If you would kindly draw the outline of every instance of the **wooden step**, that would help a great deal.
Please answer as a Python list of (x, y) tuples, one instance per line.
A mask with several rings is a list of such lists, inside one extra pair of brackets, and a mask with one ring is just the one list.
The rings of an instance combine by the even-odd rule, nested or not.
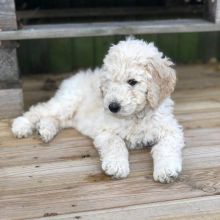
[(13, 31), (0, 31), (0, 40), (16, 40), (31, 39), (54, 38), (79, 37), (94, 36), (120, 35), (141, 34), (162, 33), (166, 33), (197, 32), (220, 31), (220, 23), (214, 23), (201, 19), (168, 19), (170, 20), (138, 21), (115, 22), (89, 23), (53, 24), (33, 25), (25, 25), (22, 29)]

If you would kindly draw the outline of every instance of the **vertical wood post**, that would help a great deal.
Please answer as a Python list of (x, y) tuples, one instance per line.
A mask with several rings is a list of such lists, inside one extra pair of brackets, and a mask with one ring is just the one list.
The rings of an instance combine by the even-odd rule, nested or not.
[(205, 13), (208, 19), (209, 20), (215, 23), (220, 23), (220, 0), (207, 0), (206, 3), (206, 11)]
[[(0, 118), (14, 117), (21, 113), (23, 109), (23, 99), (22, 90), (20, 86), (19, 79), (19, 72), (17, 60), (16, 47), (16, 42), (6, 41), (1, 41), (0, 44)], [(14, 0), (0, 0), (0, 31), (9, 30), (16, 30), (17, 26)]]

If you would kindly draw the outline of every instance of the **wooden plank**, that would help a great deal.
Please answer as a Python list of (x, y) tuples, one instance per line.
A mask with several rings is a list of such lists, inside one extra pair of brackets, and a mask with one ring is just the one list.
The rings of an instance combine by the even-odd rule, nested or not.
[(121, 207), (113, 209), (92, 211), (88, 212), (84, 212), (71, 214), (61, 215), (52, 217), (44, 218), (37, 218), (43, 220), (50, 219), (57, 220), (55, 219), (64, 220), (80, 219), (87, 220), (106, 220), (110, 219), (125, 220), (141, 219), (166, 220), (183, 220), (187, 219), (192, 220), (216, 220), (220, 219), (220, 196), (212, 196), (204, 198), (203, 197), (184, 200), (171, 201), (167, 202), (161, 202), (153, 204), (146, 204), (135, 206)]
[(7, 81), (11, 82), (9, 83), (7, 88), (0, 87), (0, 118), (3, 118), (14, 117), (22, 113), (23, 107), (23, 95), (21, 86), (17, 87), (13, 87), (15, 86), (10, 87), (12, 81), (13, 82), (17, 82), (18, 86), (19, 85), (18, 81), (19, 76), (18, 71), (19, 73), (18, 67), (16, 50), (13, 45), (9, 48), (10, 42), (8, 42), (6, 47), (2, 48), (1, 46), (0, 49), (0, 80), (1, 82), (5, 82), (7, 85)]
[[(69, 72), (72, 70), (73, 62), (75, 62), (75, 57), (73, 57), (72, 44), (72, 39), (52, 39), (47, 41), (49, 54), (47, 54), (48, 58), (47, 62), (49, 62), (45, 65), (47, 65), (49, 70), (54, 73), (61, 73), (62, 71), (66, 72), (68, 71)], [(37, 72), (38, 70), (39, 69), (38, 67), (35, 71)], [(36, 62), (36, 59), (34, 59), (34, 62)]]
[(216, 24), (200, 19), (176, 19), (174, 20), (167, 20), (145, 21), (117, 22), (90, 23), (61, 24), (45, 25), (30, 25), (24, 26), (21, 30), (15, 31), (4, 31), (0, 32), (0, 40), (17, 40), (28, 39), (51, 38), (71, 37), (94, 36), (120, 35), (141, 34), (159, 33), (190, 32), (197, 32), (216, 31), (220, 31), (220, 24)]
[[(6, 167), (1, 165), (0, 179), (1, 199), (0, 207), (1, 211), (1, 218), (6, 219), (32, 218), (42, 217), (47, 213), (56, 213), (60, 215), (67, 213), (77, 213), (92, 210), (131, 206), (158, 202), (191, 198), (218, 194), (220, 191), (219, 185), (220, 177), (219, 169), (220, 165), (219, 160), (220, 156), (217, 141), (215, 147), (211, 145), (200, 147), (202, 133), (197, 132), (192, 135), (189, 130), (187, 135), (194, 137), (194, 141), (189, 141), (189, 144), (198, 141), (197, 146), (191, 146), (184, 151), (184, 169), (183, 174), (177, 183), (166, 185), (152, 182), (152, 161), (149, 151), (135, 151), (131, 152), (131, 173), (128, 179), (115, 181), (101, 173), (99, 160), (94, 150), (90, 157), (82, 157), (85, 150), (84, 146), (93, 149), (86, 142), (82, 142), (82, 139), (73, 138), (72, 147), (66, 148), (65, 143), (56, 142), (43, 146), (35, 142), (35, 146), (25, 149), (21, 146), (2, 145), (2, 150), (0, 156), (3, 158), (8, 156), (8, 162), (15, 161), (13, 166), (6, 163)], [(30, 158), (28, 165), (16, 159), (16, 155), (24, 153), (23, 157)], [(50, 161), (51, 156), (55, 153), (61, 159)], [(8, 132), (8, 124), (3, 124), (3, 131)], [(213, 129), (204, 131), (206, 135), (213, 134)], [(67, 140), (72, 138), (70, 132)], [(216, 138), (218, 135), (219, 129), (215, 133)], [(13, 150), (16, 151), (13, 156)], [(22, 140), (18, 141), (22, 144)], [(59, 151), (57, 147), (61, 147)], [(191, 211), (188, 206), (188, 211)]]
[(206, 10), (205, 10), (207, 18), (211, 21), (215, 23), (220, 23), (220, 1), (218, 0), (207, 0), (206, 3)]
[(94, 54), (93, 39), (91, 38), (74, 38), (76, 39), (72, 39), (71, 42), (70, 46), (72, 50), (72, 68), (77, 70), (79, 69), (92, 68), (94, 65), (94, 58), (95, 60)]
[(199, 42), (198, 40), (199, 45), (198, 54), (199, 61), (202, 62), (206, 63), (213, 59), (218, 59), (218, 54), (219, 50), (217, 49), (218, 47), (218, 40), (220, 36), (218, 32), (211, 32), (207, 33), (200, 33)]
[(178, 54), (177, 56), (178, 62), (185, 63), (191, 63), (197, 61), (195, 60), (198, 56), (198, 45), (199, 33), (181, 33), (183, 34), (179, 34), (178, 47)]
[(149, 34), (145, 35), (138, 35), (138, 38), (142, 39), (149, 43), (152, 42), (156, 45), (154, 46), (158, 46), (158, 36), (160, 35), (154, 34)]
[(97, 66), (101, 66), (103, 63), (104, 56), (106, 55), (110, 46), (114, 43), (115, 43), (115, 37), (113, 36), (110, 36), (106, 37), (97, 37), (93, 38), (93, 43), (94, 47), (93, 51), (94, 51), (93, 57), (94, 55), (94, 64)]
[(176, 62), (176, 57), (177, 59), (179, 51), (178, 48), (178, 34), (158, 34), (157, 38), (157, 42), (156, 45), (158, 46), (159, 50), (163, 51), (164, 54), (169, 57), (175, 62)]
[[(19, 65), (19, 70), (20, 68), (21, 73), (27, 75), (28, 73), (32, 73), (32, 62), (31, 58), (30, 48), (34, 46), (35, 45), (31, 40), (29, 41), (21, 41), (19, 42), (19, 46), (17, 50), (17, 57)], [(45, 63), (42, 64), (41, 58), (39, 53), (38, 55), (38, 59), (35, 61), (36, 65), (39, 64), (43, 66), (46, 70), (47, 65), (44, 64), (47, 63), (47, 62), (44, 55), (44, 59), (43, 59)], [(40, 44), (41, 45), (38, 45), (40, 49), (44, 51), (45, 50), (45, 46), (44, 48), (43, 45)], [(43, 72), (43, 70), (40, 71)], [(29, 44), (32, 43), (31, 45)], [(38, 43), (39, 44), (39, 41)]]
[(16, 17), (15, 13), (15, 9), (14, 0), (0, 0), (0, 31), (5, 30), (16, 30), (17, 28)]
[[(0, 81), (3, 80), (10, 80), (15, 81), (13, 80), (18, 80), (18, 70), (16, 52), (16, 48), (15, 50), (16, 45), (6, 41), (5, 43), (0, 42)], [(0, 32), (5, 31), (12, 30), (16, 30), (17, 28), (15, 10), (14, 0), (0, 0)]]
[(0, 87), (0, 118), (6, 118), (13, 117), (17, 116), (21, 114), (23, 110), (23, 96), (21, 87), (19, 85), (14, 87), (15, 86), (7, 86), (7, 88), (2, 87), (2, 84)]
[[(121, 180), (114, 180), (102, 173), (98, 155), (92, 144), (92, 140), (80, 134), (75, 129), (67, 129), (63, 131), (49, 144), (43, 144), (36, 135), (27, 139), (18, 140), (13, 137), (10, 130), (10, 120), (0, 120), (0, 211), (2, 219), (65, 219), (98, 219), (155, 219), (178, 220), (191, 219), (196, 220), (211, 219), (218, 220), (220, 216), (220, 184), (220, 154), (219, 147), (220, 119), (219, 113), (220, 109), (219, 94), (220, 81), (219, 73), (212, 67), (197, 66), (193, 67), (178, 67), (179, 72), (180, 84), (175, 95), (177, 116), (189, 127), (185, 130), (186, 146), (183, 152), (183, 172), (179, 180), (171, 184), (165, 184), (155, 183), (152, 178), (152, 169), (153, 163), (150, 153), (150, 149), (132, 151), (130, 155), (131, 173), (128, 178)], [(32, 97), (40, 91), (43, 96), (42, 84), (47, 75), (41, 76), (32, 76), (24, 83), (25, 93)], [(192, 85), (187, 86), (191, 80), (194, 85), (194, 89), (189, 89)], [(64, 76), (53, 76), (58, 81)], [(202, 128), (190, 129), (196, 126), (201, 126)], [(202, 82), (197, 83), (199, 77)]]
[[(23, 172), (25, 168), (28, 172), (31, 168), (33, 163), (40, 164), (49, 167), (48, 163), (60, 162), (60, 166), (65, 166), (65, 162), (67, 162), (78, 165), (91, 166), (88, 171), (97, 171), (97, 167), (95, 166), (99, 161), (97, 153), (93, 147), (92, 140), (85, 137), (75, 130), (72, 129), (66, 130), (59, 134), (51, 144), (43, 144), (39, 138), (36, 135), (32, 138), (21, 140), (14, 139), (10, 131), (10, 121), (3, 122), (0, 123), (1, 139), (1, 154), (0, 168), (7, 168), (8, 174), (18, 166), (23, 166)], [(184, 151), (185, 165), (185, 170), (214, 167), (215, 166), (220, 165), (220, 161), (212, 161), (213, 157), (220, 157), (218, 135), (220, 131), (219, 127), (215, 128), (207, 128), (191, 129), (185, 130), (186, 144), (187, 147)], [(151, 165), (147, 168), (146, 164), (151, 164), (152, 160), (149, 151), (150, 149), (141, 150), (132, 152), (130, 160), (133, 165), (134, 171), (138, 168), (151, 172)], [(187, 160), (191, 160), (192, 154), (194, 159), (191, 163)], [(16, 176), (22, 175), (23, 174), (18, 172)], [(17, 166), (14, 168), (10, 167)]]
[(17, 58), (16, 49), (12, 47), (4, 48), (0, 47), (0, 81), (7, 81), (9, 80), (14, 81), (18, 80), (18, 69)]
[[(9, 203), (12, 208), (5, 213), (3, 212), (6, 216), (15, 210), (16, 220), (18, 210), (22, 210), (21, 216), (33, 216), (33, 213), (29, 211), (34, 209), (34, 217), (36, 212), (39, 212), (39, 216), (49, 213), (56, 213), (60, 214), (68, 212), (77, 212), (76, 217), (80, 207), (84, 207), (86, 201), (86, 207), (93, 209), (101, 208), (103, 201), (101, 198), (85, 198), (87, 194), (93, 195), (93, 190), (98, 190), (105, 182), (105, 187), (111, 187), (113, 183), (110, 179), (100, 173), (99, 162), (97, 155), (91, 144), (90, 140), (68, 130), (60, 136), (50, 145), (42, 145), (39, 140), (34, 139), (16, 140), (11, 136), (8, 122), (1, 124), (1, 148), (2, 168), (0, 185), (2, 190), (1, 196), (4, 196), (3, 205)], [(129, 198), (124, 197), (129, 192), (124, 192), (124, 196), (119, 193), (120, 199), (116, 198), (106, 199), (107, 194), (103, 195), (105, 202), (118, 206), (121, 204), (127, 204), (126, 201), (132, 199), (133, 203), (136, 199), (145, 203), (150, 194), (146, 195), (145, 184), (148, 186), (146, 190), (151, 193), (150, 200), (153, 192), (153, 197), (161, 200), (161, 195), (167, 195), (166, 190), (172, 191), (174, 194), (180, 191), (186, 196), (202, 186), (206, 193), (212, 193), (213, 188), (209, 183), (218, 177), (219, 162), (218, 155), (219, 141), (218, 136), (219, 132), (219, 128), (216, 129), (204, 129), (188, 130), (186, 133), (188, 149), (184, 150), (184, 174), (180, 184), (166, 188), (157, 194), (158, 186), (156, 186), (155, 190), (151, 188), (152, 174), (152, 162), (148, 151), (134, 152), (131, 155), (131, 164), (132, 172), (129, 179), (114, 186), (120, 193), (125, 188), (124, 184), (129, 185), (134, 185), (137, 180), (137, 187), (143, 189), (135, 200), (133, 196)], [(192, 179), (194, 182), (189, 191), (189, 194), (182, 188), (182, 184), (191, 184)], [(54, 198), (50, 192), (55, 192), (56, 196), (57, 205), (52, 202)], [(77, 199), (74, 197), (81, 198), (79, 194), (75, 195), (78, 191), (83, 192), (82, 196), (83, 200)], [(58, 178), (62, 179), (62, 185), (60, 189)], [(208, 182), (204, 182), (200, 177), (204, 176)], [(34, 207), (29, 205), (34, 198)], [(66, 207), (63, 212), (59, 207)], [(212, 173), (207, 178), (207, 172)], [(12, 200), (12, 195), (18, 197)], [(93, 207), (94, 200), (98, 202)], [(215, 190), (217, 184), (213, 183)], [(147, 176), (147, 180), (141, 178)], [(75, 208), (72, 210), (72, 202)], [(15, 188), (14, 182), (17, 183)], [(39, 200), (35, 199), (40, 196)], [(41, 199), (46, 202), (42, 203)], [(59, 191), (61, 195), (57, 195)], [(77, 186), (80, 185), (80, 190)], [(177, 191), (174, 190), (177, 186)], [(71, 202), (71, 207), (69, 208)]]
[(138, 16), (143, 15), (147, 16), (151, 15), (151, 16), (156, 14), (159, 16), (172, 13), (173, 14), (182, 14), (186, 15), (197, 14), (201, 14), (203, 11), (203, 6), (199, 5), (193, 5), (195, 6), (190, 5), (183, 7), (177, 7), (179, 6), (166, 8), (166, 10), (165, 11), (163, 7), (134, 7), (134, 3), (129, 4), (133, 7), (121, 7), (120, 5), (117, 7), (100, 7), (90, 8), (92, 7), (86, 8), (74, 8), (68, 9), (70, 8), (62, 9), (51, 9), (47, 10), (43, 9), (38, 10), (23, 10), (17, 11), (17, 15), (18, 19), (30, 19), (49, 18), (53, 18), (87, 17), (92, 17), (96, 16), (100, 17), (113, 16)]
[[(49, 68), (51, 68), (55, 66), (51, 66), (49, 52), (50, 41), (49, 40), (39, 39), (40, 40), (21, 41), (19, 42), (19, 46), (17, 50), (18, 58), (20, 70), (24, 75), (26, 74), (31, 75), (29, 74), (42, 73), (49, 72)], [(54, 60), (54, 65), (56, 65), (55, 61)]]
[[(10, 81), (14, 81), (18, 82), (19, 74), (18, 65), (17, 63), (16, 44), (9, 42), (5, 41), (4, 43), (0, 42), (0, 81), (5, 81), (3, 82)], [(23, 106), (23, 100), (22, 91), (21, 87), (8, 86), (6, 89), (4, 85), (3, 87), (0, 87), (0, 118), (4, 118), (17, 116), (17, 115), (21, 114)], [(17, 29), (14, 0), (0, 0), (0, 32), (5, 31), (11, 31)]]

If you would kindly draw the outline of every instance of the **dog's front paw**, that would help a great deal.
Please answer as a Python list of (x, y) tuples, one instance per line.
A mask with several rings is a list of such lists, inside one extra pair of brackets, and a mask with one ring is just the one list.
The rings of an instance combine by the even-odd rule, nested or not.
[(182, 164), (181, 159), (177, 159), (171, 160), (173, 159), (161, 159), (161, 160), (156, 162), (154, 165), (154, 169), (153, 176), (155, 181), (158, 181), (162, 183), (170, 183), (174, 181), (179, 175), (182, 169)]
[(110, 160), (106, 159), (102, 161), (102, 168), (106, 174), (114, 177), (115, 178), (124, 178), (128, 176), (130, 171), (129, 166), (129, 161), (125, 159), (121, 160), (113, 159)]
[(33, 130), (31, 122), (26, 118), (22, 116), (21, 116), (17, 118), (13, 121), (12, 126), (12, 133), (13, 133), (15, 137), (20, 138), (25, 138), (31, 135)]
[(38, 124), (37, 122), (36, 128), (43, 142), (47, 143), (51, 141), (57, 133), (59, 128), (58, 127), (57, 121), (50, 118), (44, 118), (40, 120)]

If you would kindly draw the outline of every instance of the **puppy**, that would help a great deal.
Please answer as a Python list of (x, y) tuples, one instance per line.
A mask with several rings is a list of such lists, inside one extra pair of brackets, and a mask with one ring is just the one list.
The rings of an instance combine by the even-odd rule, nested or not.
[(129, 156), (128, 149), (133, 149), (143, 147), (150, 144), (153, 145), (151, 153), (153, 158), (154, 167), (153, 176), (154, 180), (163, 183), (170, 183), (180, 174), (182, 167), (181, 151), (184, 146), (184, 139), (182, 129), (173, 115), (173, 102), (170, 97), (171, 94), (174, 90), (176, 79), (175, 71), (172, 67), (173, 63), (156, 48), (153, 43), (147, 43), (142, 40), (138, 40), (133, 38), (129, 38), (124, 41), (121, 41), (116, 45), (111, 46), (104, 60), (103, 66), (99, 69), (83, 71), (63, 81), (60, 87), (54, 96), (47, 102), (38, 104), (30, 108), (30, 110), (14, 120), (12, 126), (12, 132), (18, 138), (24, 138), (29, 136), (36, 129), (44, 142), (48, 142), (52, 140), (57, 133), (63, 128), (73, 127), (94, 140), (94, 146), (98, 150), (101, 160), (102, 168), (106, 174), (118, 178), (123, 178), (128, 176), (129, 172)]

